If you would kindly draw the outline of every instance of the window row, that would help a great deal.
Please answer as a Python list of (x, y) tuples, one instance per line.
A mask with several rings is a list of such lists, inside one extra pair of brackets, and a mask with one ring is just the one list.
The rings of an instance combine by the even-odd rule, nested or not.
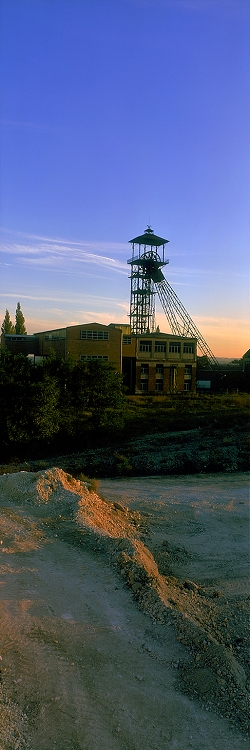
[(66, 334), (56, 333), (57, 332), (53, 333), (45, 334), (45, 341), (52, 341), (61, 340), (65, 340), (66, 336)]
[[(163, 365), (156, 365), (155, 371), (157, 380), (158, 379), (163, 379), (164, 370)], [(141, 377), (148, 378), (149, 370), (147, 363), (146, 365), (141, 365)]]
[[(157, 364), (155, 368), (155, 370), (156, 378), (161, 379), (163, 379), (164, 371), (164, 366), (161, 364)], [(147, 364), (142, 364), (140, 369), (141, 377), (148, 378), (149, 374), (149, 365)], [(184, 370), (184, 378), (188, 380), (192, 378), (192, 365), (185, 365)]]
[[(148, 341), (144, 340), (145, 341), (140, 341), (140, 352), (145, 352), (152, 353), (152, 341)], [(155, 353), (166, 353), (166, 342), (162, 341), (155, 341), (154, 348)], [(181, 344), (178, 342), (170, 342), (169, 347), (169, 353), (181, 353)], [(183, 349), (183, 353), (187, 353), (194, 354), (194, 345), (190, 344), (184, 344)]]
[(98, 330), (92, 330), (86, 329), (88, 330), (81, 330), (81, 339), (84, 340), (108, 340), (109, 338), (109, 333), (108, 331)]
[[(144, 391), (148, 391), (148, 381), (149, 380), (145, 379), (140, 381), (140, 390), (146, 392)], [(164, 391), (163, 390), (163, 380), (157, 380), (155, 384), (155, 391), (160, 392)], [(184, 382), (184, 391), (190, 391), (191, 387), (190, 382)]]

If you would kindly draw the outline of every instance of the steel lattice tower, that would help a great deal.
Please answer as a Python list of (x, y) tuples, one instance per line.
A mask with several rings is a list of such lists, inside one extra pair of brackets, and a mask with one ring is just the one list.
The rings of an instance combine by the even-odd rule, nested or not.
[[(220, 369), (219, 364), (201, 333), (174, 291), (164, 276), (161, 269), (170, 262), (165, 259), (165, 246), (169, 241), (155, 235), (149, 224), (143, 234), (131, 240), (132, 250), (132, 257), (127, 261), (131, 268), (130, 324), (131, 332), (136, 334), (151, 333), (156, 330), (155, 315), (155, 294), (158, 293), (164, 312), (165, 312), (172, 334), (185, 337), (189, 336), (197, 339), (197, 346), (201, 353), (207, 357), (209, 365)], [(134, 250), (137, 245), (139, 250)]]
[[(169, 241), (155, 235), (149, 224), (143, 235), (137, 237), (131, 240), (132, 248), (132, 258), (127, 261), (131, 266), (131, 277), (130, 320), (131, 332), (138, 333), (153, 332), (155, 329), (155, 291), (154, 286), (158, 281), (162, 281), (164, 277), (160, 269), (170, 261), (164, 259), (165, 244)], [(162, 248), (162, 256), (159, 255), (159, 248)], [(138, 245), (138, 252), (135, 251), (135, 245)]]

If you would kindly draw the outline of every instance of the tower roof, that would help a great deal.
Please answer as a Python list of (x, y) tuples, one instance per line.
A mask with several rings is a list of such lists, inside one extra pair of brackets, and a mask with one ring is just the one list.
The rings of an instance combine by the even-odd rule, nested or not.
[(154, 234), (153, 230), (149, 224), (143, 234), (137, 237), (130, 240), (129, 242), (141, 245), (148, 245), (156, 247), (158, 247), (165, 244), (169, 242), (169, 240), (160, 237)]

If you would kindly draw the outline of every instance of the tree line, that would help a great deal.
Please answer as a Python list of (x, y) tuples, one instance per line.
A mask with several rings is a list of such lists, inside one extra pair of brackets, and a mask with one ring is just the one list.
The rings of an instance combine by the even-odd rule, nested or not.
[(26, 335), (27, 333), (25, 323), (25, 319), (21, 309), (20, 301), (17, 304), (15, 316), (15, 325), (11, 322), (10, 314), (8, 309), (6, 309), (5, 316), (2, 324), (1, 329), (2, 334), (7, 334)]
[(124, 393), (122, 376), (108, 363), (100, 360), (76, 363), (70, 360), (65, 361), (58, 358), (53, 354), (35, 366), (32, 360), (21, 354), (15, 355), (3, 351), (0, 356), (0, 412), (2, 453), (36, 451), (40, 448), (47, 450), (74, 450), (82, 448), (89, 438), (93, 440), (104, 428), (106, 432), (123, 424), (126, 400)]

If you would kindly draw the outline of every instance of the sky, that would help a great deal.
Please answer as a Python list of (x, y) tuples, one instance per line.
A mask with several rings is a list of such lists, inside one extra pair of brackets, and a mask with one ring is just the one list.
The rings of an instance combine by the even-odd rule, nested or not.
[[(130, 239), (142, 233), (149, 222), (157, 235), (168, 238), (166, 277), (217, 357), (241, 357), (249, 347), (249, 69), (250, 0), (34, 0), (1, 0), (1, 217), (0, 320), (4, 318), (6, 307), (14, 321), (17, 301), (21, 303), (28, 333), (88, 322), (129, 323), (130, 280), (127, 259), (131, 257)], [(160, 301), (156, 299), (156, 321), (161, 331), (170, 332)]]

